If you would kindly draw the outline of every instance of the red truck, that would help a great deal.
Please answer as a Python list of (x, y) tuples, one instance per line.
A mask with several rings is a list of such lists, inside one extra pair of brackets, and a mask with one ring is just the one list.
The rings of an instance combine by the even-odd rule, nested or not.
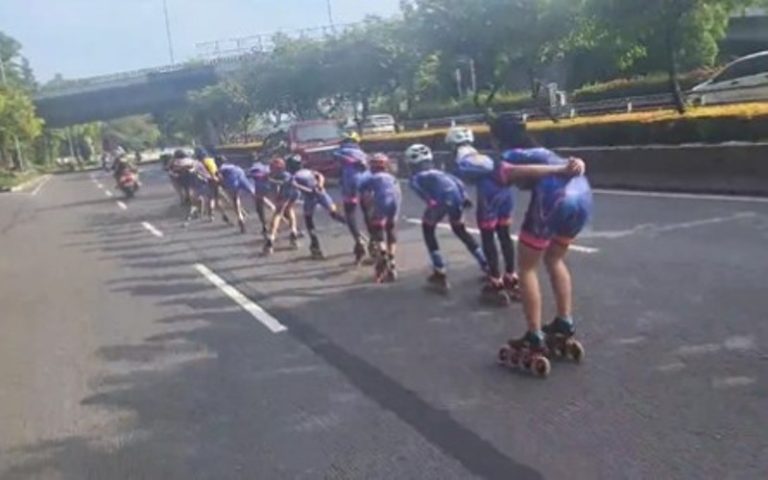
[(339, 178), (340, 170), (339, 162), (334, 159), (333, 153), (339, 146), (343, 137), (343, 131), (335, 120), (314, 120), (297, 122), (290, 127), (288, 133), (288, 148), (291, 153), (297, 153), (301, 154), (307, 168), (315, 170), (330, 178)]

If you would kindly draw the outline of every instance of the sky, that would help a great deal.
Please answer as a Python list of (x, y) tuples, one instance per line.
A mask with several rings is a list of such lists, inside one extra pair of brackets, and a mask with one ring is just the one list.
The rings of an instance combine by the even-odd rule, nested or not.
[[(39, 81), (48, 81), (58, 72), (66, 78), (80, 78), (170, 64), (163, 11), (163, 0), (0, 0), (0, 30), (18, 40), (23, 46), (22, 54), (28, 58)], [(199, 53), (196, 44), (208, 41), (328, 25), (327, 0), (167, 0), (176, 60), (181, 61), (193, 58)], [(399, 0), (331, 0), (335, 23), (357, 22), (369, 14), (388, 16), (397, 13)]]

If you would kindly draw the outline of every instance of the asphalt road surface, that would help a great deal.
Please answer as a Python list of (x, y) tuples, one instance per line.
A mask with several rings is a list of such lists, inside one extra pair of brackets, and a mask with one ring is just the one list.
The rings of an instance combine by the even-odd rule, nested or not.
[[(328, 261), (309, 261), (307, 251), (279, 251), (269, 259), (258, 257), (261, 245), (253, 217), (244, 236), (218, 222), (183, 226), (177, 198), (157, 167), (148, 167), (139, 197), (121, 204), (106, 173), (60, 175), (23, 193), (0, 195), (0, 479), (535, 479), (762, 479), (768, 471), (768, 287), (768, 202), (752, 199), (609, 193), (598, 193), (596, 219), (570, 257), (576, 281), (577, 328), (588, 352), (584, 365), (557, 363), (546, 381), (500, 368), (493, 362), (500, 343), (524, 331), (520, 306), (497, 310), (478, 304), (478, 270), (447, 230), (441, 237), (455, 291), (448, 297), (433, 296), (422, 288), (429, 267), (417, 224), (401, 222), (400, 282), (385, 286), (373, 285), (371, 270), (351, 267), (351, 243), (343, 228), (321, 220)], [(421, 204), (407, 193), (404, 216), (417, 219)]]

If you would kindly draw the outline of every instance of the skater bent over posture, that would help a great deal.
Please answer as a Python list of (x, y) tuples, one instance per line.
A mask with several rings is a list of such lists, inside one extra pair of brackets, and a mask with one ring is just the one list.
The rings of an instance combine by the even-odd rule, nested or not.
[[(511, 298), (519, 299), (518, 281), (515, 272), (515, 249), (510, 230), (515, 203), (515, 190), (500, 183), (494, 173), (499, 163), (480, 153), (473, 147), (474, 133), (466, 127), (454, 127), (447, 134), (446, 143), (452, 147), (456, 160), (456, 169), (459, 176), (475, 183), (477, 190), (476, 216), (481, 235), (483, 251), (489, 264), (489, 274), (480, 296), (484, 301), (503, 306), (509, 304)], [(504, 276), (499, 270), (499, 255), (495, 239), (498, 238), (505, 265)]]
[(396, 224), (402, 201), (402, 195), (398, 181), (389, 171), (390, 167), (390, 158), (383, 154), (377, 153), (370, 158), (371, 175), (362, 181), (360, 185), (360, 194), (364, 197), (370, 196), (372, 208), (370, 221), (371, 235), (371, 241), (379, 251), (375, 271), (376, 282), (394, 281), (397, 275), (395, 258), (396, 250)]
[(427, 206), (422, 221), (422, 228), (425, 242), (429, 252), (433, 266), (433, 274), (428, 280), (429, 284), (446, 292), (448, 288), (445, 262), (440, 252), (436, 236), (436, 226), (445, 216), (449, 217), (454, 234), (461, 240), (479, 264), (481, 269), (485, 273), (488, 267), (484, 254), (475, 240), (467, 231), (463, 218), (463, 210), (471, 206), (462, 182), (453, 176), (435, 168), (432, 151), (426, 145), (413, 145), (407, 149), (405, 154), (412, 173), (410, 184), (413, 190), (426, 202)]
[[(548, 345), (561, 350), (576, 343), (572, 338), (574, 334), (572, 315), (572, 285), (570, 272), (564, 260), (573, 239), (579, 234), (590, 218), (592, 211), (592, 195), (589, 183), (584, 176), (586, 166), (582, 160), (573, 158), (566, 160), (546, 149), (537, 147), (529, 137), (524, 124), (512, 115), (503, 115), (491, 122), (491, 137), (504, 152), (504, 162), (498, 172), (499, 181), (507, 185), (516, 184), (533, 192), (520, 235), (519, 270), (524, 311), (527, 322), (528, 331), (521, 339), (511, 341), (508, 346), (514, 351), (527, 351), (535, 355), (544, 355)], [(542, 328), (542, 304), (537, 269), (542, 257), (546, 265), (557, 306), (557, 316), (553, 322)], [(579, 343), (578, 351), (572, 356), (578, 360), (583, 353)]]
[(275, 211), (270, 223), (270, 227), (264, 250), (264, 255), (271, 255), (274, 251), (274, 244), (278, 229), (281, 221), (284, 217), (289, 219), (290, 229), (290, 244), (292, 248), (298, 248), (298, 236), (295, 211), (294, 206), (299, 199), (300, 193), (294, 186), (292, 180), (292, 176), (286, 169), (286, 163), (284, 159), (280, 158), (274, 158), (270, 165), (270, 173), (269, 180), (273, 186), (274, 190), (275, 206)]
[(357, 224), (356, 211), (358, 204), (360, 205), (366, 227), (369, 230), (369, 208), (365, 201), (361, 203), (358, 191), (359, 183), (367, 175), (367, 156), (360, 146), (360, 137), (355, 131), (345, 135), (339, 148), (334, 153), (334, 157), (340, 162), (341, 172), (340, 184), (343, 198), (344, 212), (349, 229), (355, 243), (354, 252), (356, 262), (360, 263), (365, 255), (365, 248), (360, 231)]
[[(245, 219), (242, 204), (241, 196), (242, 192), (248, 192), (253, 196), (257, 195), (254, 183), (246, 174), (243, 169), (236, 165), (227, 162), (222, 164), (217, 171), (217, 176), (220, 183), (224, 189), (231, 197), (235, 214), (238, 220), (238, 223), (241, 233), (245, 233)], [(223, 216), (226, 222), (228, 219), (224, 213)]]
[(274, 204), (270, 201), (269, 196), (273, 188), (269, 179), (270, 167), (263, 163), (255, 162), (249, 170), (248, 174), (254, 185), (254, 194), (255, 210), (262, 226), (262, 234), (266, 240), (268, 235), (267, 223), (265, 212), (265, 206), (272, 211), (276, 210)]
[(304, 203), (303, 210), (305, 223), (310, 239), (310, 253), (315, 260), (324, 258), (314, 224), (314, 214), (316, 209), (319, 205), (328, 212), (331, 218), (346, 225), (345, 217), (339, 213), (335, 204), (330, 196), (324, 189), (325, 179), (321, 173), (309, 169), (303, 168), (302, 159), (299, 155), (293, 155), (286, 160), (287, 171), (292, 174), (293, 186), (301, 193)]

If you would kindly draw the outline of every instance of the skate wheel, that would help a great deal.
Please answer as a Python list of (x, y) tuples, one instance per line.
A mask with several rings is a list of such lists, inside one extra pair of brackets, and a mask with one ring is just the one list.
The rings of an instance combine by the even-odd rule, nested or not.
[(531, 366), (531, 370), (538, 376), (542, 378), (546, 377), (550, 374), (551, 370), (551, 364), (549, 360), (545, 357), (536, 357), (532, 362)]
[(580, 342), (574, 340), (569, 343), (568, 348), (568, 353), (569, 357), (573, 359), (576, 363), (580, 363), (584, 360), (585, 354), (585, 350), (583, 346)]
[(507, 367), (511, 366), (510, 360), (511, 356), (511, 349), (506, 345), (501, 347), (497, 355), (497, 361), (499, 365)]

